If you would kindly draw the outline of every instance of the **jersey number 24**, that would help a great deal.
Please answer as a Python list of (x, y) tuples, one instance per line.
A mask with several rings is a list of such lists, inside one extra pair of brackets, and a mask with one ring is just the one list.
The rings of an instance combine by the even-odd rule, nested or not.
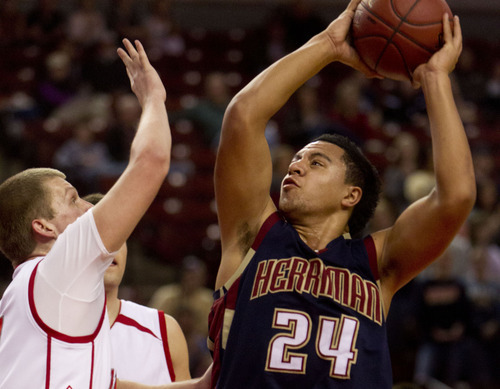
[[(303, 347), (311, 341), (311, 334), (312, 322), (310, 317), (306, 312), (277, 308), (274, 313), (273, 328), (283, 330), (272, 338), (269, 345), (266, 366), (267, 371), (290, 373), (305, 374), (308, 355), (297, 351)], [(360, 321), (353, 317), (343, 315), (339, 318), (320, 316), (318, 328), (315, 338), (316, 352), (319, 357), (331, 361), (330, 376), (342, 379), (349, 379), (351, 366), (357, 361), (357, 350), (355, 346)]]

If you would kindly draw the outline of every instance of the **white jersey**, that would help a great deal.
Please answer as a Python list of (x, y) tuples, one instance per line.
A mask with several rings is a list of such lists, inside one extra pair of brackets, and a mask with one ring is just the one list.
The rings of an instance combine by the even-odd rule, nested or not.
[[(88, 277), (88, 268), (94, 266), (91, 262), (96, 262), (98, 268), (108, 266), (112, 256), (104, 249), (96, 228), (91, 212), (87, 212), (60, 235), (53, 248), (46, 256), (27, 261), (16, 268), (13, 275), (13, 280), (6, 290), (0, 302), (0, 389), (30, 388), (53, 389), (105, 389), (114, 388), (116, 384), (115, 374), (111, 364), (111, 349), (109, 339), (109, 321), (103, 300), (104, 288), (89, 282), (88, 303), (80, 301), (78, 307), (88, 305), (92, 307), (82, 313), (68, 302), (76, 298), (84, 298), (83, 289), (79, 286), (90, 280), (95, 279), (95, 275)], [(70, 316), (66, 321), (65, 316), (78, 315), (83, 316), (86, 312), (90, 312), (88, 319), (94, 330), (86, 334), (74, 336), (72, 331), (66, 331), (74, 322)], [(40, 284), (42, 270), (47, 263), (51, 269), (58, 260), (60, 269), (57, 276), (62, 280), (56, 285)], [(47, 324), (53, 319), (46, 316), (53, 312), (64, 333)], [(103, 304), (99, 311), (93, 307), (97, 304)], [(48, 296), (53, 302), (53, 307), (49, 306)], [(69, 285), (80, 284), (76, 290)], [(74, 332), (78, 333), (82, 326), (78, 326)], [(58, 292), (60, 295), (58, 299), (54, 299)], [(47, 306), (53, 310), (47, 312)], [(55, 278), (51, 275), (51, 283)]]
[(174, 382), (175, 378), (168, 343), (165, 317), (164, 312), (125, 300), (120, 300), (120, 312), (111, 328), (111, 342), (113, 354), (113, 364), (116, 370), (118, 379), (127, 380), (149, 385), (160, 385)]

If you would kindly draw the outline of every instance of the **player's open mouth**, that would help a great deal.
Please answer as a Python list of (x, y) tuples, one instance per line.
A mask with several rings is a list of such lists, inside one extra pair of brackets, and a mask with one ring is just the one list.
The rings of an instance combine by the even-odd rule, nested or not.
[(289, 177), (283, 181), (283, 187), (292, 186), (298, 187), (299, 186), (295, 181), (295, 180)]

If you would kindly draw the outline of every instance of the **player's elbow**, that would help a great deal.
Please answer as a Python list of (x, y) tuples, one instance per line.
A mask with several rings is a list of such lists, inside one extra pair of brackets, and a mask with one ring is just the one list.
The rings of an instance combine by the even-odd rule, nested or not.
[(470, 186), (464, 186), (455, 188), (455, 190), (451, 192), (446, 196), (442, 197), (440, 202), (442, 210), (452, 219), (457, 218), (461, 219), (465, 219), (469, 215), (475, 204), (476, 198), (476, 188), (474, 184)]
[(250, 128), (255, 127), (262, 120), (266, 120), (261, 118), (262, 114), (259, 109), (255, 94), (252, 90), (243, 90), (238, 93), (231, 101), (226, 111), (224, 118), (224, 127), (234, 130), (240, 129), (245, 131)]
[(170, 147), (165, 146), (151, 142), (146, 145), (136, 148), (132, 148), (131, 152), (130, 165), (140, 167), (141, 170), (158, 176), (160, 180), (164, 179), (168, 172), (170, 167)]
[(244, 107), (246, 107), (246, 99), (241, 97), (240, 95), (236, 95), (232, 100), (227, 108), (224, 118), (224, 127), (235, 129), (245, 127), (248, 120), (248, 110)]
[(476, 186), (475, 179), (473, 178), (469, 180), (464, 180), (461, 185), (457, 185), (454, 191), (454, 201), (461, 210), (462, 208), (465, 212), (469, 213), (472, 209), (475, 204), (477, 195), (476, 190)]

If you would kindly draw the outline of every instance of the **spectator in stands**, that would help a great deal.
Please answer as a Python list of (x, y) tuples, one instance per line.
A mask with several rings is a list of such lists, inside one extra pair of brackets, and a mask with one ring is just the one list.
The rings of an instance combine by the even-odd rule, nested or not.
[(3, 0), (0, 4), (0, 47), (12, 47), (17, 46), (24, 41), (26, 34), (26, 18), (19, 8), (19, 3), (15, 0)]
[(78, 190), (82, 192), (95, 192), (99, 190), (99, 179), (106, 175), (119, 176), (123, 170), (124, 166), (113, 164), (105, 144), (101, 141), (97, 139), (92, 127), (92, 120), (84, 119), (76, 124), (73, 130), (72, 137), (65, 141), (57, 151), (54, 156), (54, 166), (64, 172)]
[(148, 305), (171, 315), (177, 319), (186, 337), (188, 343), (190, 358), (191, 372), (193, 376), (197, 376), (205, 371), (209, 363), (207, 364), (209, 353), (206, 345), (206, 341), (208, 334), (208, 317), (213, 300), (213, 291), (205, 286), (207, 274), (207, 269), (205, 265), (201, 260), (191, 256), (184, 259), (180, 271), (178, 282), (162, 286), (155, 291)]
[(96, 93), (106, 93), (113, 94), (124, 91), (128, 92), (129, 84), (126, 74), (120, 71), (122, 64), (116, 54), (116, 43), (113, 35), (108, 35), (90, 49), (84, 61), (82, 61), (82, 81)]
[(415, 368), (415, 382), (424, 385), (429, 385), (434, 379), (454, 388), (465, 382), (475, 388), (480, 388), (489, 382), (489, 378), (484, 354), (478, 343), (472, 335), (472, 328), (473, 311), (464, 283), (451, 275), (453, 258), (447, 250), (442, 257), (437, 260), (434, 277), (422, 282), (417, 312), (417, 317), (422, 333), (422, 343), (418, 349)]
[(79, 0), (76, 8), (71, 11), (66, 22), (66, 32), (69, 41), (73, 43), (78, 48), (88, 48), (98, 43), (105, 38), (108, 33), (105, 16), (102, 10), (98, 8), (98, 2), (95, 0)]
[(80, 86), (80, 80), (78, 72), (76, 70), (70, 53), (64, 50), (57, 50), (48, 55), (45, 62), (45, 71), (38, 84), (37, 91), (37, 103), (40, 109), (40, 113), (44, 118), (53, 113), (53, 111), (67, 103), (78, 95)]
[(485, 76), (481, 70), (481, 64), (474, 46), (467, 44), (465, 44), (463, 48), (462, 53), (457, 64), (455, 73), (457, 85), (462, 98), (475, 105), (479, 104), (484, 99), (485, 87)]
[(213, 301), (212, 290), (205, 286), (207, 275), (207, 269), (204, 263), (195, 257), (189, 256), (183, 260), (179, 275), (178, 282), (162, 286), (155, 291), (148, 305), (163, 311), (174, 316), (179, 309), (183, 307), (189, 307), (194, 313), (197, 330), (201, 333), (207, 335), (208, 331), (207, 325), (208, 315)]
[(422, 167), (422, 151), (421, 146), (416, 137), (409, 133), (405, 132), (400, 132), (393, 140), (392, 144), (386, 153), (390, 164), (386, 169), (384, 173), (384, 191), (387, 198), (396, 208), (398, 213), (402, 212), (409, 204), (409, 202), (405, 195), (405, 182), (410, 175)]
[(297, 148), (327, 131), (330, 122), (324, 110), (324, 106), (321, 104), (317, 85), (313, 83), (306, 83), (298, 90), (296, 95), (292, 96), (291, 104), (287, 105), (281, 129), (282, 141), (291, 145), (292, 147)]
[(500, 113), (498, 108), (500, 107), (500, 56), (497, 56), (492, 63), (492, 65), (488, 76), (485, 82), (485, 104), (483, 113), (487, 122), (487, 123), (495, 125), (500, 118)]
[(147, 9), (146, 2), (135, 0), (110, 0), (105, 15), (107, 28), (119, 37), (123, 36), (127, 36), (133, 39), (145, 40), (145, 31), (143, 23)]
[(113, 108), (113, 116), (110, 121), (109, 127), (106, 131), (105, 139), (108, 149), (113, 160), (118, 163), (128, 160), (129, 154), (129, 149), (127, 146), (134, 136), (141, 114), (141, 108), (133, 94), (120, 94), (115, 97)]
[(39, 0), (39, 1), (33, 3), (35, 4), (34, 8), (28, 12), (26, 19), (28, 31), (28, 44), (34, 44), (48, 50), (55, 50), (64, 36), (64, 32), (65, 14), (59, 9), (60, 0)]
[(467, 293), (471, 301), (473, 310), (472, 319), (474, 327), (482, 349), (485, 350), (487, 364), (491, 378), (490, 386), (487, 388), (496, 388), (500, 387), (500, 371), (497, 366), (500, 366), (500, 357), (498, 351), (500, 347), (500, 283), (497, 278), (491, 277), (491, 268), (488, 263), (488, 255), (487, 250), (483, 247), (479, 246), (474, 249), (470, 258), (470, 267), (466, 274), (466, 279)]
[(171, 116), (172, 120), (181, 117), (186, 118), (194, 122), (196, 126), (200, 129), (202, 135), (207, 145), (215, 148), (217, 147), (224, 114), (226, 108), (232, 96), (224, 74), (219, 72), (211, 72), (205, 77), (204, 84), (204, 96), (192, 107), (188, 108), (183, 111)]
[(172, 16), (171, 10), (172, 0), (154, 0), (149, 2), (150, 8), (148, 13), (143, 22), (146, 36), (146, 44), (150, 51), (159, 57), (164, 55), (176, 57), (180, 56), (185, 50), (185, 42), (180, 32), (180, 28), (177, 24)]
[(344, 79), (336, 86), (332, 105), (329, 109), (328, 115), (330, 122), (330, 132), (341, 134), (347, 136), (361, 146), (371, 138), (376, 138), (380, 137), (378, 129), (370, 120), (370, 118), (363, 110), (363, 90), (366, 84), (367, 80), (360, 74), (353, 73), (352, 75)]

